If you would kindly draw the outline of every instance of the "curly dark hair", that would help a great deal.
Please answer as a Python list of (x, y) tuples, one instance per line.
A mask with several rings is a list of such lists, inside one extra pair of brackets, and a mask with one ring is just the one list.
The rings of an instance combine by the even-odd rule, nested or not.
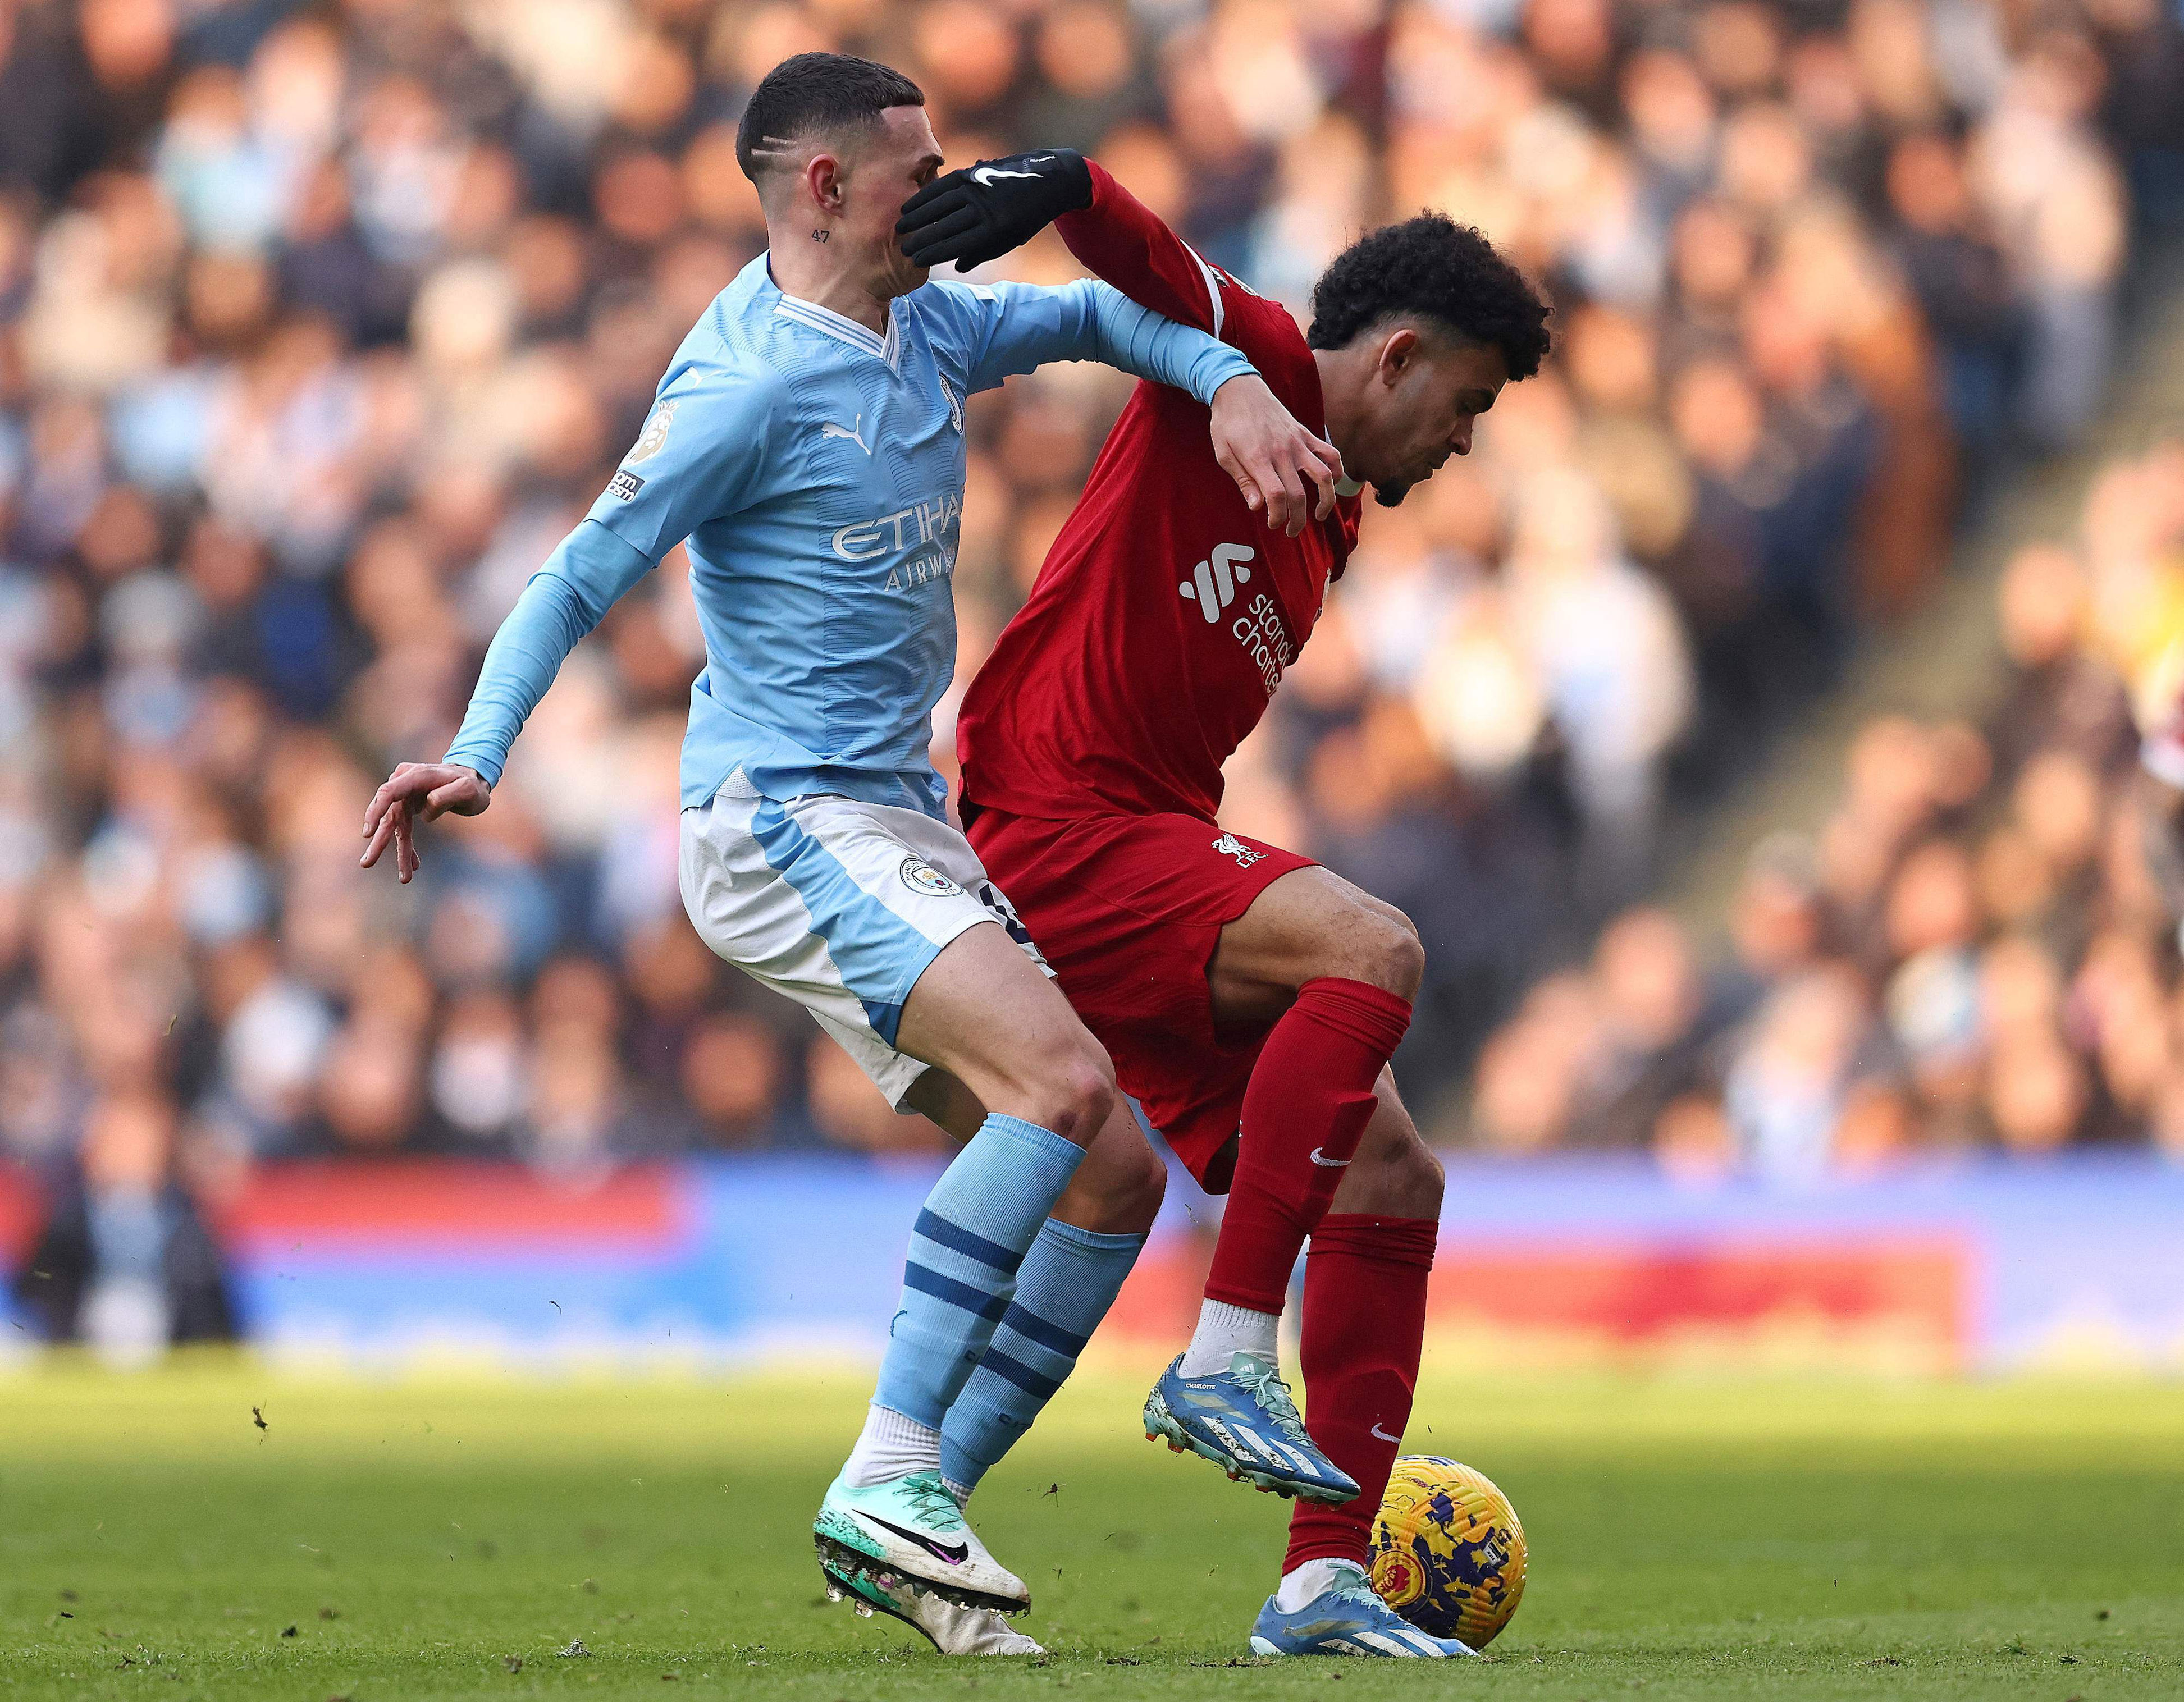
[(1496, 252), (1479, 231), (1429, 211), (1371, 232), (1334, 259), (1314, 288), (1308, 345), (1316, 349), (1344, 348), (1362, 332), (1395, 316), (1410, 314), (1430, 318), (1464, 340), (1501, 348), (1512, 381), (1534, 376), (1550, 348), (1549, 307), (1528, 280)]
[(744, 174), (756, 182), (760, 173), (779, 164), (778, 148), (813, 131), (873, 121), (889, 107), (925, 105), (925, 97), (916, 83), (893, 68), (854, 55), (812, 51), (786, 58), (766, 74), (753, 92), (738, 125), (736, 154)]

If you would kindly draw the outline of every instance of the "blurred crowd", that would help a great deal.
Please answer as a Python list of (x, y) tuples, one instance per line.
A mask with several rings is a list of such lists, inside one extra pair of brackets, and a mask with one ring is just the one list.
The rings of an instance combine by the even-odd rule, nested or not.
[(2074, 1144), (2151, 1144), (2184, 1160), (2184, 999), (2175, 918), (2152, 873), (2134, 720), (2172, 726), (2184, 674), (2184, 442), (2105, 469), (2071, 545), (2028, 545), (2010, 562), (1999, 589), (2008, 687), (1984, 726), (1879, 717), (1863, 728), (1848, 752), (1841, 799), (1816, 837), (1778, 838), (1759, 848), (1734, 899), (1727, 960), (1708, 968), (1686, 932), (1660, 909), (1635, 908), (1613, 920), (1585, 966), (1540, 982), (1481, 1054), (1471, 1122), (1479, 1142), (1512, 1153), (1571, 1144), (1651, 1149), (1671, 1169), (1702, 1176), (1739, 1167), (1791, 1180), (1884, 1165), (1912, 1154), (1986, 1149), (2037, 1154)]
[[(362, 804), (391, 763), (443, 751), (494, 626), (635, 435), (671, 349), (763, 237), (731, 140), (744, 92), (783, 55), (824, 46), (866, 51), (916, 75), (952, 159), (1045, 142), (1090, 149), (1217, 261), (1301, 309), (1320, 267), (1362, 228), (1429, 203), (1478, 223), (1552, 288), (1563, 353), (1494, 410), (1476, 455), (1368, 523), (1361, 550), (1268, 726), (1234, 766), (1231, 823), (1310, 850), (1416, 915), (1434, 967), (1401, 1070), (1423, 1095), (1447, 1087), (1549, 948), (1637, 894), (1652, 869), (1664, 797), (1735, 773), (1835, 668), (1860, 627), (1918, 596), (1981, 468), (2073, 441), (2102, 393), (2137, 214), (2179, 183), (2179, 30), (2156, 1), (1344, 0), (0, 0), (0, 1155), (98, 1199), (203, 1196), (267, 1156), (506, 1154), (574, 1175), (647, 1153), (824, 1144), (883, 1150), (937, 1138), (885, 1110), (840, 1052), (707, 955), (676, 893), (675, 753), (700, 644), (678, 553), (569, 661), (484, 818), (428, 833), (416, 887), (355, 870)], [(1769, 865), (1747, 925), (1814, 935), (1851, 857), (1855, 940), (1774, 947), (1744, 971), (1781, 1051), (1848, 1050), (1875, 951), (1933, 967), (1903, 985), (1926, 1035), (1951, 993), (2079, 974), (2080, 951), (2020, 927), (2016, 957), (1970, 954), (1989, 904), (1986, 844), (1936, 836), (1903, 874), (1865, 827), (1855, 847)], [(1673, 1053), (1717, 1005), (1657, 920), (1611, 932), (1595, 976), (1550, 983), (1499, 1041), (1478, 1097), (1496, 1141), (1539, 1145), (1598, 1117), (1599, 1057)], [(967, 678), (1035, 572), (1126, 387), (1114, 374), (1067, 367), (978, 403), (957, 578)], [(2118, 743), (2015, 755), (1965, 735), (1889, 728), (1862, 748), (1858, 811), (1880, 787), (1897, 840), (2005, 787), (2059, 792), (2094, 815), (2067, 876), (2044, 807), (1999, 839), (2024, 882), (2092, 882)], [(2066, 1011), (2031, 1064), (2069, 1076), (2089, 1119), (2103, 1094)], [(1507, 1056), (1557, 1046), (1557, 1104), (1511, 1104)], [(1731, 1120), (1764, 1115), (1765, 1048), (1723, 1089)], [(998, 270), (1056, 279), (1072, 269), (1049, 237)], [(1614, 999), (1637, 1000), (1638, 1039), (1604, 1041)]]

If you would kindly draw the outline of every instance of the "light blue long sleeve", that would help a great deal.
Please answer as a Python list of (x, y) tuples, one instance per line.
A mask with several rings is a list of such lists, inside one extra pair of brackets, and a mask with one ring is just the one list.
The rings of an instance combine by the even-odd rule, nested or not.
[(526, 585), (488, 650), (466, 715), (444, 759), (475, 769), (490, 784), (499, 784), (512, 740), (554, 680), (566, 656), (599, 623), (611, 604), (634, 586), (654, 565), (603, 526), (588, 518), (564, 539)]
[(1092, 358), (1145, 379), (1187, 391), (1202, 403), (1210, 404), (1217, 391), (1232, 378), (1256, 373), (1254, 365), (1240, 351), (1196, 329), (1167, 319), (1140, 305), (1104, 282), (1087, 279), (1082, 282), (1093, 297), (1097, 350)]
[(670, 548), (686, 539), (708, 661), (694, 683), (682, 780), (685, 804), (704, 801), (737, 768), (782, 797), (822, 788), (897, 802), (907, 793), (940, 808), (941, 787), (926, 759), (932, 707), (947, 687), (956, 649), (951, 575), (966, 465), (961, 397), (1051, 361), (1094, 359), (1208, 401), (1224, 382), (1255, 370), (1245, 355), (1197, 330), (1169, 321), (1090, 279), (1057, 287), (937, 282), (900, 299), (885, 335), (775, 289), (761, 256), (694, 326), (668, 370), (643, 432), (587, 515), (532, 578), (494, 638), (448, 757), (498, 785), (511, 744), (571, 650)]
[(1055, 360), (1097, 360), (1138, 377), (1181, 389), (1208, 404), (1223, 383), (1256, 370), (1243, 353), (1194, 327), (1179, 324), (1144, 308), (1103, 282), (1087, 278), (1054, 289), (1006, 284), (992, 286), (943, 286), (944, 299), (962, 303), (980, 322), (969, 384), (973, 391), (991, 388), (1006, 378)]

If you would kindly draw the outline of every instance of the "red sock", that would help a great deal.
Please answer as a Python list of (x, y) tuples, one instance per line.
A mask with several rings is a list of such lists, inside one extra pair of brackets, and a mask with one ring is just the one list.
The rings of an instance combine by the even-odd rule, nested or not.
[(1435, 1221), (1346, 1214), (1324, 1217), (1312, 1234), (1304, 1287), (1301, 1350), (1307, 1430), (1323, 1452), (1361, 1485), (1358, 1498), (1338, 1507), (1299, 1500), (1293, 1514), (1284, 1573), (1312, 1558), (1346, 1559), (1368, 1566), (1370, 1532), (1410, 1414), (1422, 1349), (1428, 1282), (1439, 1229)]
[(1263, 1312), (1279, 1313), (1304, 1239), (1325, 1215), (1376, 1104), (1375, 1083), (1408, 1026), (1412, 1005), (1396, 994), (1357, 981), (1330, 977), (1308, 981), (1268, 1037), (1245, 1093), (1236, 1171), (1205, 1292), (1210, 1300)]

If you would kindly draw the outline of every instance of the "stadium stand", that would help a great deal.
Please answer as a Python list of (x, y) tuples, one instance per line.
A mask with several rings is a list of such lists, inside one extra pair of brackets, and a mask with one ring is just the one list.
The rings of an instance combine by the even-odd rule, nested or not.
[[(569, 1174), (677, 1150), (926, 1145), (934, 1132), (886, 1111), (843, 1055), (710, 959), (675, 893), (674, 752), (699, 642), (686, 589), (663, 572), (571, 660), (484, 819), (432, 835), (418, 889), (354, 870), (361, 804), (390, 759), (442, 751), (492, 627), (634, 435), (668, 351), (760, 237), (730, 142), (744, 91), (783, 55), (827, 45), (871, 52), (922, 80), (952, 159), (1042, 142), (1089, 147), (1216, 260), (1295, 305), (1349, 232), (1426, 203), (1478, 222), (1553, 285), (1566, 352), (1486, 422), (1479, 453), (1369, 526), (1340, 596), (1230, 785), (1234, 825), (1310, 849), (1417, 916), (1433, 964), (1405, 1076), (1443, 1089), (1542, 960), (1645, 889), (1665, 808), (1733, 779), (1875, 621), (1916, 600), (1941, 564), (1965, 492), (1998, 465), (2074, 442), (2103, 393), (2137, 206), (2180, 192), (2177, 21), (2131, 0), (2031, 11), (1951, 4), (1272, 3), (777, 3), (176, 4), (171, 0), (13, 0), (0, 25), (0, 1154), (37, 1173), (178, 1171), (200, 1192), (266, 1156), (509, 1155)], [(2122, 1081), (2093, 1012), (2159, 1004), (2142, 940), (2105, 913), (2104, 798), (2126, 735), (2098, 660), (2025, 680), (2051, 731), (1876, 731), (1845, 818), (1883, 804), (1920, 848), (1897, 870), (1848, 828), (1756, 874), (1747, 920), (1775, 948), (1845, 879), (1849, 956), (1750, 964), (1735, 995), (1703, 990), (1674, 930), (1641, 914), (1609, 932), (1591, 975), (1544, 983), (1489, 1048), (1478, 1115), (1497, 1144), (1653, 1141), (1700, 1163), (1733, 1137), (1802, 1163), (1819, 1147), (1970, 1136), (1990, 1110), (2028, 1147), (2184, 1101), (2168, 1068)], [(1031, 578), (1121, 394), (1112, 374), (1072, 370), (980, 403), (957, 577), (966, 678)], [(1863, 1056), (1865, 1003), (1881, 997), (1904, 1057), (1894, 1072), (1859, 1070), (1856, 1139), (1781, 1084), (1818, 1054)], [(2013, 1074), (1966, 1065), (1968, 1004), (2012, 988), (2034, 1036)], [(1059, 276), (1067, 259), (1049, 242), (1011, 259), (1017, 275)], [(2082, 843), (2051, 846), (2056, 799), (2080, 809)], [(2014, 919), (2007, 943), (1972, 949), (1982, 915)], [(1518, 1081), (1524, 1048), (1574, 1060)], [(1983, 823), (2031, 787), (2027, 823)]]
[(2007, 566), (1999, 590), (2008, 681), (1986, 726), (1877, 716), (1852, 743), (1840, 802), (1814, 837), (1779, 836), (1761, 847), (1734, 902), (1727, 961), (1708, 971), (1688, 932), (1663, 910), (1635, 908), (1612, 922), (1586, 966), (1540, 981), (1482, 1051), (1472, 1115), (1476, 1137), (1502, 1150), (1535, 1151), (1563, 1144), (1650, 1147), (1671, 1170), (1701, 1176), (1745, 1166), (1795, 1180), (1951, 1152), (2046, 1153), (2070, 1145), (2148, 1145), (2184, 1157), (2184, 1070), (2175, 926), (2148, 866), (2137, 793), (2134, 695), (2151, 725), (2169, 720), (2180, 683), (2176, 576), (2184, 548), (2184, 445), (2172, 442), (2102, 469), (2071, 546), (2026, 545)]

